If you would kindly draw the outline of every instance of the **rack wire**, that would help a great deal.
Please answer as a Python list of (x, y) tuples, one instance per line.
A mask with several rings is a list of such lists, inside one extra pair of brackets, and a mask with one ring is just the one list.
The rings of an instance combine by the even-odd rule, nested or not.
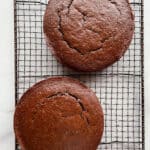
[[(15, 49), (16, 71), (16, 103), (22, 94), (30, 87), (37, 82), (48, 77), (53, 76), (70, 76), (76, 78), (80, 80), (90, 87), (96, 94), (98, 98), (99, 98), (104, 110), (105, 120), (105, 128), (102, 141), (97, 150), (144, 150), (144, 86), (143, 72), (144, 68), (143, 63), (144, 56), (143, 55), (144, 51), (143, 46), (143, 0), (130, 0), (131, 5), (133, 9), (135, 16), (135, 31), (133, 39), (130, 47), (123, 58), (119, 61), (114, 64), (101, 72), (88, 73), (76, 72), (69, 69), (65, 67), (58, 63), (46, 45), (43, 32), (43, 17), (46, 6), (49, 0), (15, 0)], [(16, 150), (20, 149), (17, 143), (16, 145)]]

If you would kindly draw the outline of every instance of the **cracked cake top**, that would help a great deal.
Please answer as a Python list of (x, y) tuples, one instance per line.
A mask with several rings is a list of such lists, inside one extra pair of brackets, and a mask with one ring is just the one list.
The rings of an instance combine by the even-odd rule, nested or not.
[(51, 46), (55, 54), (60, 61), (64, 64), (74, 69), (82, 71), (96, 71), (101, 70), (118, 60), (124, 53), (127, 49), (131, 41), (134, 29), (134, 17), (131, 10), (128, 0), (65, 0), (50, 0), (47, 7), (44, 18), (44, 31), (47, 43)]
[(14, 126), (17, 139), (23, 150), (85, 150), (96, 150), (102, 136), (104, 123), (102, 109), (95, 94), (87, 87), (83, 84), (78, 81), (71, 78), (65, 77), (56, 77), (44, 80), (36, 84), (27, 91), (22, 97), (19, 103), (16, 108), (14, 122)]

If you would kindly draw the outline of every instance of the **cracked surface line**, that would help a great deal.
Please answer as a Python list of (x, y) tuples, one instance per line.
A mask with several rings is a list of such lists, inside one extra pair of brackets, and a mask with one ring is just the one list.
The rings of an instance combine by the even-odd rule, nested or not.
[(109, 2), (115, 6), (121, 16), (121, 11), (119, 7), (118, 8), (118, 3), (117, 2), (112, 0), (108, 0)]
[(71, 0), (67, 8), (68, 8), (68, 15), (70, 12), (70, 8), (74, 0)]
[(82, 16), (83, 21), (85, 22), (86, 21), (86, 17), (87, 17), (86, 13), (82, 12), (78, 7), (74, 7)]
[(57, 97), (64, 96), (69, 96), (75, 99), (79, 105), (82, 111), (80, 115), (81, 119), (85, 121), (86, 121), (87, 125), (89, 125), (89, 121), (87, 117), (83, 114), (83, 112), (87, 112), (87, 111), (84, 105), (78, 97), (68, 92), (62, 93), (59, 92), (55, 94), (47, 97), (45, 98), (50, 99)]
[(62, 24), (61, 26), (62, 18), (60, 12), (62, 11), (58, 11), (59, 23), (59, 29), (58, 29), (59, 31), (62, 35), (63, 41), (66, 42), (66, 43), (70, 48), (75, 50), (81, 54), (82, 56), (83, 54), (84, 53), (80, 53), (82, 52), (78, 49), (74, 47), (69, 43), (67, 39), (65, 39), (65, 35), (62, 29)]
[[(82, 55), (87, 55), (87, 54), (101, 50), (102, 50), (104, 42), (105, 43), (108, 39), (109, 41), (109, 37), (106, 37), (101, 40), (100, 40), (102, 44), (102, 45), (97, 48), (93, 49), (92, 49), (89, 51), (85, 53), (81, 52), (81, 50), (71, 45), (71, 43), (65, 38), (65, 34), (64, 34), (62, 25), (62, 21), (61, 12), (64, 10), (58, 10), (57, 12), (58, 16), (58, 20), (59, 18), (58, 23), (59, 27), (58, 29), (61, 34), (62, 34), (62, 38), (63, 40), (69, 47), (70, 48), (77, 51), (77, 52), (81, 54), (80, 55), (84, 56)], [(87, 18), (84, 18), (88, 16), (77, 7), (74, 7), (77, 11), (81, 13), (83, 17), (83, 20), (86, 21), (86, 19)], [(74, 0), (71, 0), (67, 8), (68, 8), (68, 15), (70, 12), (70, 8)], [(87, 29), (95, 33), (100, 34), (92, 29)], [(107, 0), (109, 1), (113, 4), (116, 5), (116, 2), (112, 2), (112, 0)]]

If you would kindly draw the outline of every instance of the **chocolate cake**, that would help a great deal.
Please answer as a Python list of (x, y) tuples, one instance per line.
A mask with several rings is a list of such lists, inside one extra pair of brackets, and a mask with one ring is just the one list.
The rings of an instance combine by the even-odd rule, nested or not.
[(22, 149), (23, 150), (96, 150), (97, 147), (101, 140), (103, 131), (104, 123), (103, 112), (101, 107), (95, 94), (88, 87), (76, 80), (71, 78), (65, 77), (54, 77), (42, 81), (36, 84), (28, 90), (22, 97), (16, 108), (14, 120), (14, 126), (16, 137)]
[(64, 64), (74, 69), (82, 71), (96, 71), (101, 70), (119, 60), (123, 55), (128, 48), (131, 41), (134, 30), (134, 17), (130, 6), (128, 0), (50, 0), (47, 7), (44, 18), (44, 31), (47, 43), (53, 50), (58, 60), (59, 60)]

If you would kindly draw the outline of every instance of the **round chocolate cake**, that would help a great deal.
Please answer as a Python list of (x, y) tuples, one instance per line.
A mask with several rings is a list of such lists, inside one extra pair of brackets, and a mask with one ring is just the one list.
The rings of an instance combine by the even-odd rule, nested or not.
[(36, 84), (27, 91), (22, 97), (16, 108), (14, 120), (14, 126), (16, 137), (22, 149), (23, 150), (95, 150), (100, 142), (102, 136), (104, 124), (103, 112), (97, 98), (93, 92), (87, 87), (83, 84), (78, 81), (71, 78), (65, 77), (54, 77), (42, 81)]
[(117, 61), (125, 52), (128, 48), (131, 41), (134, 30), (134, 17), (128, 0), (50, 0), (47, 7), (44, 18), (44, 31), (47, 43), (53, 50), (58, 60), (59, 60), (64, 64), (74, 69), (82, 71), (96, 71), (101, 70)]

